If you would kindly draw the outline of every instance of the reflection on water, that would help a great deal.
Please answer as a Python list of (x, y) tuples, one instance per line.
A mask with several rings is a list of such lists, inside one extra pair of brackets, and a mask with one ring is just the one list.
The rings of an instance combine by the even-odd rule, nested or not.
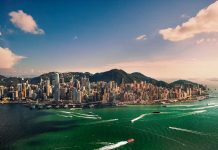
[[(169, 105), (166, 107), (162, 107), (157, 105), (149, 106), (131, 106), (123, 108), (85, 109), (87, 110), (30, 110), (20, 105), (0, 105), (0, 120), (1, 118), (0, 135), (1, 141), (0, 149), (20, 149), (24, 150), (35, 149), (68, 149), (85, 150), (97, 149), (118, 143), (121, 141), (125, 141), (130, 138), (136, 139), (131, 143), (122, 145), (119, 149), (134, 149), (138, 150), (145, 149), (163, 150), (180, 149), (216, 149), (218, 145), (218, 99), (214, 97), (207, 100), (195, 103), (177, 104)], [(160, 111), (160, 114), (153, 114), (154, 111)]]

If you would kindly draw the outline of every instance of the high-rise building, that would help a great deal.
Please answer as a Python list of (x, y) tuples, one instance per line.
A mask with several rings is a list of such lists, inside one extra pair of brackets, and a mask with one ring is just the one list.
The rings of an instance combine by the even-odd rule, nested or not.
[(54, 100), (60, 100), (60, 86), (59, 79), (59, 75), (60, 74), (56, 73), (54, 75), (53, 85), (54, 84), (53, 92), (53, 96)]
[(49, 97), (50, 95), (51, 88), (50, 84), (50, 80), (48, 80), (50, 79), (46, 80), (46, 96)]
[(4, 86), (0, 86), (0, 100), (4, 95)]

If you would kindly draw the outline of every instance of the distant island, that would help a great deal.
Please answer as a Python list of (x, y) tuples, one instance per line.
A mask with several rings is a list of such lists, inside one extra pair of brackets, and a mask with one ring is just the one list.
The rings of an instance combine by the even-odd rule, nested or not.
[(182, 102), (202, 100), (207, 97), (207, 88), (200, 84), (185, 80), (179, 80), (169, 83), (148, 77), (138, 72), (136, 72), (129, 74), (122, 70), (114, 69), (108, 71), (99, 73), (92, 74), (88, 72), (83, 73), (81, 72), (69, 72), (65, 73), (51, 72), (43, 74), (37, 77), (30, 78), (10, 77), (0, 76), (0, 101), (2, 104), (9, 103), (23, 103), (31, 108), (71, 108), (113, 106), (123, 106), (127, 104), (164, 104), (178, 102)]

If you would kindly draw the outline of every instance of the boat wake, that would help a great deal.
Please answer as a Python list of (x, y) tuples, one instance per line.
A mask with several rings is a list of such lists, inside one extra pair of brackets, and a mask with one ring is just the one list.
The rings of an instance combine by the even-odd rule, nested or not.
[(60, 111), (61, 113), (70, 114), (71, 114), (71, 112), (65, 111)]
[(182, 117), (192, 115), (203, 113), (207, 111), (208, 110), (199, 110), (195, 111), (186, 113), (176, 116), (177, 117)]
[(208, 135), (201, 132), (190, 130), (181, 128), (173, 127), (169, 127), (170, 129), (179, 131), (191, 133), (201, 135)]
[(63, 117), (68, 118), (72, 118), (74, 116), (68, 115), (63, 115), (59, 114), (57, 115)]
[(191, 107), (195, 105), (193, 105), (167, 105), (167, 107)]
[(115, 144), (110, 144), (96, 150), (112, 150), (118, 148), (127, 144), (128, 144), (128, 141), (121, 141)]
[(196, 108), (191, 109), (193, 110), (199, 110), (211, 108), (218, 107), (215, 105), (211, 105), (209, 106), (202, 107)]
[(80, 125), (92, 125), (104, 123), (113, 122), (118, 121), (118, 119), (110, 119), (108, 120), (104, 120), (92, 122), (83, 124)]
[(132, 124), (133, 123), (138, 120), (144, 117), (146, 114), (143, 114), (138, 117), (131, 120)]
[(88, 114), (78, 113), (72, 112), (72, 114), (83, 116), (90, 117), (100, 117), (98, 115), (92, 114)]
[(101, 119), (101, 117), (97, 117), (87, 116), (80, 115), (72, 114), (72, 116), (80, 118), (91, 119)]
[(60, 111), (58, 112), (65, 114), (69, 114), (67, 115), (60, 115), (58, 116), (67, 117), (73, 117), (74, 116), (75, 117), (89, 119), (100, 119), (102, 118), (97, 115), (93, 114), (86, 114), (73, 112), (65, 111)]

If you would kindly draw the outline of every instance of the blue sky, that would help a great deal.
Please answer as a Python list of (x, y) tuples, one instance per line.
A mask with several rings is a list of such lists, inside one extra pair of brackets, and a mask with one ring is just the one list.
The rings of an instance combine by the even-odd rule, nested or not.
[[(36, 75), (50, 71), (59, 71), (63, 72), (70, 71), (80, 71), (99, 72), (114, 68), (124, 69), (128, 72), (138, 71), (150, 76), (158, 78), (209, 78), (216, 77), (218, 73), (211, 70), (205, 70), (208, 66), (203, 69), (206, 73), (198, 73), (200, 69), (197, 70), (193, 69), (199, 67), (199, 62), (194, 62), (191, 60), (198, 60), (205, 56), (206, 64), (211, 65), (207, 60), (217, 54), (214, 50), (210, 50), (211, 56), (204, 52), (209, 47), (212, 49), (216, 48), (216, 43), (208, 42), (203, 45), (195, 44), (208, 39), (215, 42), (216, 36), (216, 31), (210, 32), (210, 35), (204, 33), (208, 31), (202, 30), (192, 38), (174, 40), (170, 37), (171, 33), (164, 33), (165, 38), (160, 34), (160, 30), (174, 27), (188, 21), (190, 17), (195, 17), (199, 11), (213, 4), (215, 0), (170, 0), (166, 1), (160, 0), (138, 0), (136, 1), (128, 0), (59, 0), (61, 1), (48, 0), (39, 1), (35, 0), (2, 0), (0, 3), (0, 45), (3, 49), (7, 48), (16, 55), (21, 56), (12, 63), (6, 67), (0, 65), (2, 74), (9, 75)], [(18, 25), (21, 20), (11, 21), (13, 15), (8, 15), (12, 12), (17, 13), (20, 9), (24, 14), (32, 17), (36, 24), (35, 30), (42, 30), (43, 34), (36, 31), (28, 31)], [(144, 39), (138, 39), (136, 38), (144, 35)], [(180, 64), (184, 62), (190, 62), (190, 64), (186, 63), (182, 66)], [(174, 63), (179, 63), (178, 68)], [(186, 66), (190, 66), (186, 72)], [(196, 49), (200, 49), (197, 53), (196, 54)], [(193, 71), (191, 73), (181, 73)]]

